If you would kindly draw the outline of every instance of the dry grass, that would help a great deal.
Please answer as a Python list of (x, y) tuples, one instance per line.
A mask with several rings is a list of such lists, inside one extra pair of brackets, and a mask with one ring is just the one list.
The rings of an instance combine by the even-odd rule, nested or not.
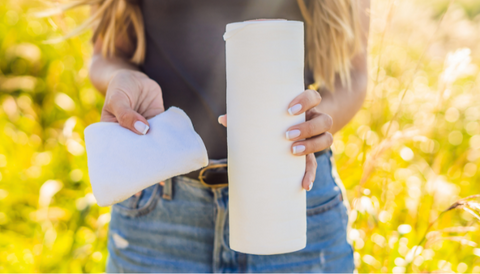
[[(371, 72), (368, 97), (364, 107), (347, 127), (335, 136), (334, 149), (339, 173), (347, 189), (353, 208), (350, 215), (353, 227), (349, 236), (353, 241), (358, 272), (480, 272), (479, 224), (480, 208), (477, 195), (480, 191), (478, 166), (480, 161), (480, 80), (477, 76), (480, 63), (480, 3), (476, 0), (374, 0), (372, 4), (369, 67)], [(38, 4), (33, 1), (7, 1), (0, 2), (0, 272), (98, 272), (104, 270), (106, 255), (106, 233), (110, 215), (108, 209), (96, 207), (88, 181), (83, 136), (85, 125), (98, 121), (103, 99), (92, 88), (87, 78), (87, 66), (91, 51), (88, 33), (59, 44), (47, 45), (40, 42), (75, 28), (89, 13), (84, 9), (48, 20), (29, 17), (26, 11)]]
[(349, 192), (353, 207), (350, 217), (354, 223), (350, 237), (354, 242), (356, 263), (359, 272), (434, 272), (439, 271), (480, 272), (477, 229), (480, 213), (476, 195), (461, 199), (460, 197), (480, 193), (476, 182), (480, 145), (477, 108), (479, 100), (477, 72), (478, 34), (474, 31), (478, 29), (480, 17), (464, 12), (472, 5), (471, 1), (406, 1), (374, 1), (372, 9), (372, 33), (370, 39), (370, 61), (371, 80), (369, 95), (365, 106), (350, 126), (336, 136), (334, 147), (340, 174)]

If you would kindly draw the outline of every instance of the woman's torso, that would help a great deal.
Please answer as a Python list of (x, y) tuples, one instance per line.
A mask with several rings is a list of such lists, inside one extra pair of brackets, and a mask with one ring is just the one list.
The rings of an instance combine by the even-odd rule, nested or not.
[[(195, 129), (202, 138), (206, 146), (210, 159), (227, 158), (226, 129), (216, 121), (218, 116), (226, 113), (226, 80), (225, 43), (222, 37), (225, 31), (225, 27), (227, 23), (263, 18), (272, 19), (277, 18), (304, 21), (296, 1), (290, 0), (261, 1), (255, 0), (142, 0), (141, 5), (144, 18), (147, 43), (146, 59), (142, 69), (148, 76), (157, 81), (162, 89), (165, 107), (176, 106), (184, 110), (191, 119)], [(312, 76), (310, 71), (305, 69), (305, 85), (312, 83)]]

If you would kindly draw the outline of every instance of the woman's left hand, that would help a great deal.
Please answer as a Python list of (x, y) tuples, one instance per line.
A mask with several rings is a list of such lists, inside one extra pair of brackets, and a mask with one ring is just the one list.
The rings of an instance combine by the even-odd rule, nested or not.
[[(306, 121), (302, 123), (293, 126), (288, 129), (286, 133), (286, 138), (292, 141), (291, 152), (295, 155), (306, 155), (306, 171), (302, 183), (302, 187), (309, 191), (312, 187), (315, 179), (317, 163), (314, 153), (325, 149), (331, 146), (333, 142), (333, 135), (328, 131), (332, 126), (333, 122), (331, 117), (327, 114), (320, 112), (316, 107), (321, 103), (321, 96), (317, 91), (308, 89), (303, 92), (290, 102), (287, 112), (291, 115), (297, 115), (305, 113), (306, 117)], [(226, 115), (221, 115), (218, 120), (222, 125), (227, 126), (227, 120)]]

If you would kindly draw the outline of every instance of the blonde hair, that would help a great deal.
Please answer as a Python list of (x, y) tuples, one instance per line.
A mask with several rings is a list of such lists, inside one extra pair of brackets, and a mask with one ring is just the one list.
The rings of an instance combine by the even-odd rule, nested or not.
[(306, 24), (306, 53), (307, 51), (306, 65), (312, 70), (314, 79), (314, 90), (323, 86), (334, 92), (335, 75), (338, 73), (343, 86), (351, 87), (351, 79), (350, 75), (351, 63), (353, 56), (362, 50), (362, 33), (359, 15), (359, 0), (317, 0), (309, 1), (309, 8), (305, 5), (304, 0), (297, 0), (301, 12)]
[[(313, 72), (314, 82), (308, 87), (317, 90), (321, 87), (325, 87), (334, 92), (335, 78), (338, 72), (342, 85), (350, 87), (351, 83), (350, 73), (351, 65), (351, 58), (362, 49), (361, 27), (359, 17), (359, 0), (310, 0), (308, 7), (303, 0), (297, 0), (298, 5), (306, 24), (306, 64)], [(41, 14), (46, 16), (61, 12), (82, 5), (96, 5), (96, 9), (88, 20), (74, 30), (64, 38), (73, 36), (90, 27), (94, 28), (93, 41), (96, 41), (100, 36), (103, 40), (102, 51), (103, 56), (110, 57), (118, 54), (115, 44), (117, 38), (125, 35), (130, 39), (127, 39), (136, 50), (129, 60), (136, 65), (143, 63), (145, 57), (146, 47), (143, 18), (137, 0), (80, 0), (73, 3), (59, 7), (54, 11)]]

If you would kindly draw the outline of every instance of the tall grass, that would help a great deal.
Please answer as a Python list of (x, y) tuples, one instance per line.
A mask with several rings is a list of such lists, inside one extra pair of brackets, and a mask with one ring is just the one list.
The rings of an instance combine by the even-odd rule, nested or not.
[(91, 50), (88, 33), (60, 44), (44, 45), (42, 41), (76, 25), (88, 15), (88, 10), (81, 10), (48, 20), (40, 20), (29, 16), (29, 10), (41, 5), (33, 1), (8, 1), (0, 1), (0, 272), (98, 272), (104, 270), (106, 255), (106, 240), (109, 209), (96, 207), (87, 177), (86, 158), (83, 139), (83, 129), (89, 124), (99, 120), (102, 99), (90, 85), (87, 75), (87, 65)]
[[(436, 271), (480, 272), (478, 241), (476, 234), (478, 213), (472, 196), (467, 199), (459, 198), (480, 193), (474, 182), (477, 177), (479, 140), (477, 80), (478, 60), (476, 59), (478, 36), (474, 30), (478, 27), (480, 17), (465, 14), (472, 2), (462, 1), (377, 1), (373, 3), (370, 65), (371, 79), (369, 96), (364, 108), (344, 131), (336, 136), (335, 151), (338, 161), (339, 172), (349, 192), (353, 207), (350, 216), (353, 228), (349, 235), (354, 243), (356, 264), (359, 272), (413, 272)], [(459, 30), (469, 32), (460, 35)]]
[[(480, 48), (480, 2), (473, 0), (372, 0), (369, 69), (371, 74), (367, 101), (363, 108), (349, 125), (335, 136), (334, 149), (338, 171), (346, 187), (353, 209), (350, 213), (352, 228), (349, 234), (355, 248), (355, 261), (359, 272), (480, 272), (480, 252), (478, 230), (480, 214), (478, 172), (480, 153), (480, 100), (478, 71)], [(90, 33), (56, 44), (42, 44), (44, 40), (58, 36), (75, 27), (88, 16), (88, 9), (82, 9), (49, 19), (39, 19), (29, 16), (29, 12), (40, 7), (41, 3), (25, 0), (0, 2), (0, 272), (92, 272), (105, 271), (107, 227), (110, 217), (108, 208), (98, 208), (92, 196), (87, 174), (83, 132), (87, 125), (98, 121), (103, 99), (92, 87), (87, 78), (88, 59), (91, 54)]]

